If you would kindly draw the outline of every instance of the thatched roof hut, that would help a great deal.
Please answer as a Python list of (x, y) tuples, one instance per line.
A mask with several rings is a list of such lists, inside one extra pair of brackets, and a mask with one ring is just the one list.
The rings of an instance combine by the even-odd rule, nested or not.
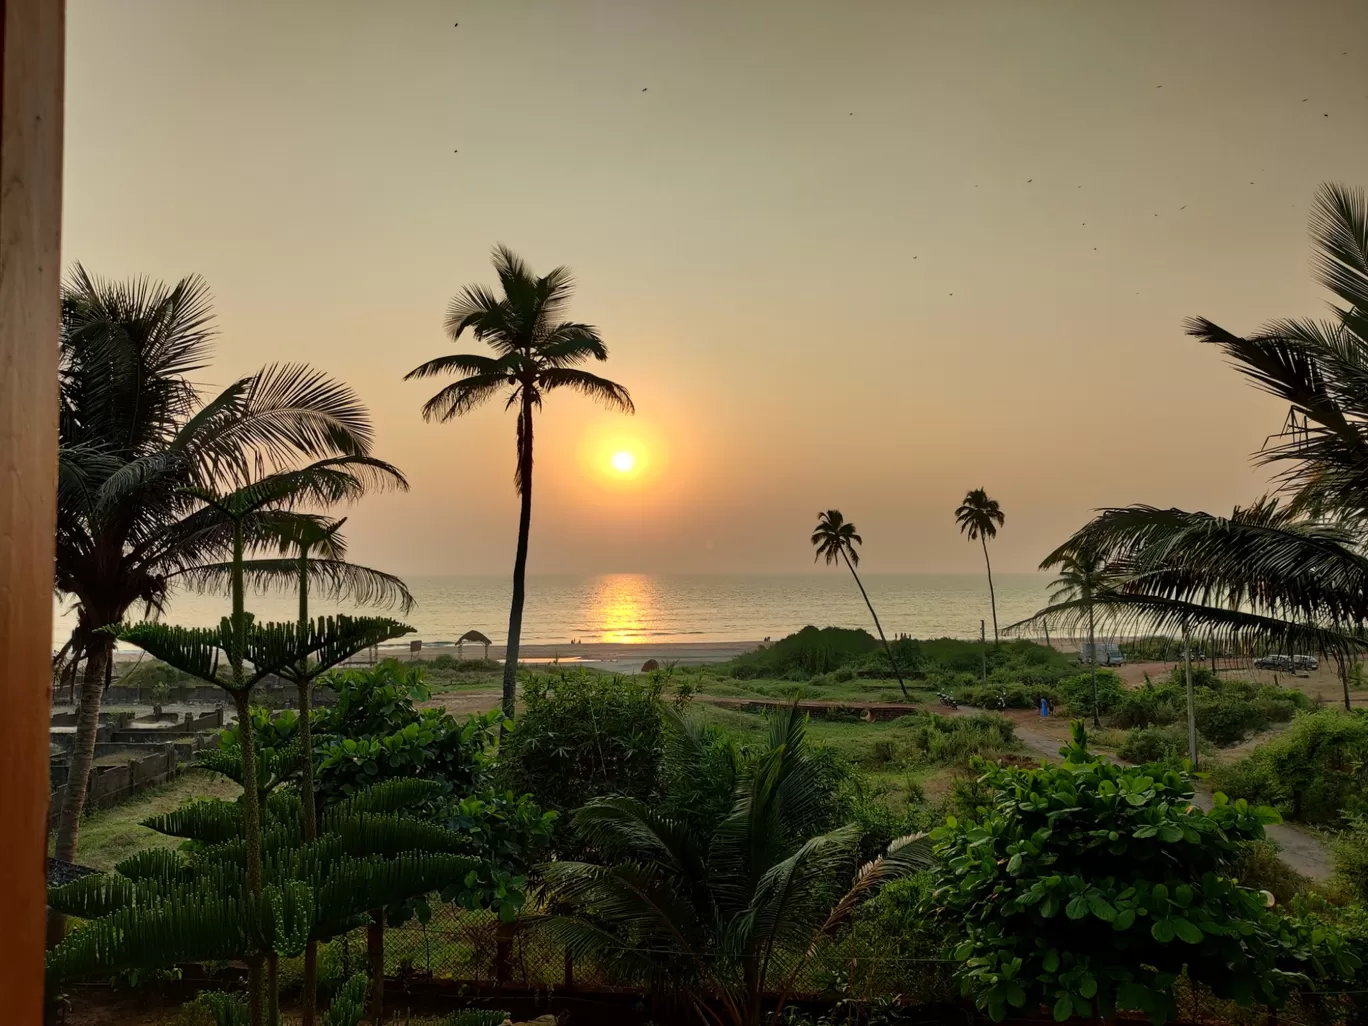
[(457, 640), (458, 653), (463, 653), (463, 646), (466, 642), (477, 643), (483, 645), (483, 658), (488, 658), (488, 651), (492, 641), (486, 636), (477, 630), (472, 629), (468, 631)]

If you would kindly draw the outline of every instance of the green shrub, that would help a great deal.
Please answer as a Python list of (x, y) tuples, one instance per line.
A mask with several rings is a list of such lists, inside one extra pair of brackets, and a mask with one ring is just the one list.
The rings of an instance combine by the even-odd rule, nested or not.
[(856, 676), (855, 671), (848, 667), (840, 667), (833, 672), (832, 679), (838, 683), (845, 683), (854, 680)]
[(1368, 907), (1368, 819), (1358, 815), (1349, 817), (1346, 828), (1332, 843), (1332, 855), (1336, 882), (1360, 903)]
[(916, 758), (921, 761), (942, 764), (967, 764), (973, 756), (994, 756), (1015, 748), (1017, 744), (1013, 723), (1005, 717), (989, 713), (982, 713), (966, 716), (944, 717), (933, 713), (927, 715), (910, 736), (910, 746)]
[(1218, 798), (1210, 813), (1194, 808), (1191, 782), (1176, 772), (1155, 776), (1148, 767), (1126, 767), (1090, 756), (1082, 721), (1078, 721), (1063, 765), (1030, 770), (978, 764), (990, 794), (984, 814), (964, 823), (953, 818), (935, 832), (938, 885), (924, 907), (955, 933), (956, 974), (965, 993), (996, 1022), (1015, 1010), (1033, 1014), (1043, 1005), (1052, 1008), (1056, 1021), (1072, 1017), (1114, 1019), (1118, 1010), (1140, 1011), (1156, 1023), (1176, 1018), (1175, 984), (1181, 975), (1241, 1004), (1281, 1005), (1298, 982), (1287, 970), (1313, 964), (1352, 974), (1361, 964), (1331, 929), (1296, 925), (1265, 906), (1263, 895), (1230, 879), (1246, 841), (1262, 839), (1264, 824), (1277, 821), (1276, 812)]
[(1363, 712), (1347, 713), (1332, 708), (1298, 716), (1284, 733), (1259, 746), (1245, 758), (1215, 767), (1213, 778), (1216, 786), (1230, 795), (1276, 806), (1288, 818), (1314, 824), (1334, 824), (1347, 815), (1368, 814), (1368, 797), (1364, 796), (1368, 777), (1368, 717)]
[(1228, 747), (1238, 744), (1250, 734), (1267, 728), (1270, 722), (1262, 709), (1249, 701), (1232, 695), (1219, 695), (1194, 703), (1194, 717), (1198, 731), (1219, 747)]
[(186, 688), (195, 686), (198, 682), (193, 676), (158, 660), (147, 659), (140, 661), (130, 670), (114, 682), (121, 686), (140, 689), (149, 689), (158, 684), (163, 684), (173, 688)]
[(1017, 709), (1037, 709), (1041, 699), (1056, 700), (1055, 690), (1052, 686), (1019, 684), (995, 685), (990, 683), (986, 686), (976, 685), (955, 687), (952, 693), (958, 703), (984, 709), (1012, 708)]
[(1247, 842), (1236, 861), (1233, 875), (1244, 886), (1267, 891), (1273, 894), (1278, 904), (1285, 906), (1309, 888), (1310, 881), (1291, 867), (1279, 857), (1277, 844), (1269, 839)]
[[(1176, 724), (1172, 726), (1132, 728), (1126, 732), (1124, 740), (1118, 748), (1117, 753), (1120, 758), (1136, 764), (1162, 764), (1171, 768), (1178, 768), (1189, 757), (1187, 728)], [(1211, 753), (1214, 747), (1199, 734), (1198, 739), (1198, 753)]]
[(542, 808), (562, 813), (579, 808), (592, 798), (616, 794), (640, 798), (650, 798), (658, 785), (664, 741), (660, 683), (637, 677), (608, 676), (579, 669), (526, 676), (523, 687), (526, 709), (517, 719), (514, 730), (502, 739), (497, 777), (500, 786), (518, 794), (529, 793)]
[[(1057, 685), (1057, 694), (1064, 707), (1064, 711), (1072, 716), (1091, 716), (1094, 705), (1092, 673), (1084, 672), (1063, 679)], [(1101, 713), (1108, 713), (1121, 703), (1127, 692), (1120, 677), (1114, 670), (1098, 669), (1096, 675), (1097, 706)]]
[(787, 636), (765, 648), (738, 657), (733, 663), (733, 675), (738, 679), (754, 679), (758, 677), (782, 677), (794, 671), (802, 676), (796, 679), (805, 680), (814, 675), (831, 672), (870, 652), (878, 645), (878, 641), (866, 631), (830, 627), (820, 629), (809, 625), (795, 634)]

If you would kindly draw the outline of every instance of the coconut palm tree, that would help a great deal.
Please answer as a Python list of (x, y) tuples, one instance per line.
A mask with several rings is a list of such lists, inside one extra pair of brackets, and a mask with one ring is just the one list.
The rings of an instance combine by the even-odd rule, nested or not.
[(1368, 200), (1362, 190), (1327, 183), (1317, 192), (1311, 219), (1317, 280), (1336, 297), (1329, 320), (1278, 320), (1245, 337), (1201, 317), (1188, 322), (1188, 332), (1202, 343), (1217, 346), (1257, 387), (1290, 405), (1282, 430), (1268, 439), (1258, 454), (1260, 462), (1278, 469), (1275, 481), (1286, 500), (1263, 499), (1226, 517), (1141, 506), (1104, 510), (1050, 558), (1091, 550), (1120, 572), (1106, 604), (1106, 617), (1154, 630), (1178, 630), (1319, 650), (1345, 664), (1368, 646), (1368, 604), (1365, 600), (1365, 542), (1368, 536), (1368, 352)]
[(814, 561), (824, 558), (826, 566), (843, 559), (853, 576), (870, 612), (904, 697), (909, 697), (899, 668), (868, 595), (855, 569), (859, 562), (859, 556), (854, 547), (863, 543), (853, 523), (845, 521), (840, 511), (832, 509), (818, 514), (818, 523), (810, 539), (815, 551)]
[(505, 408), (517, 409), (515, 486), (521, 501), (503, 681), (503, 713), (513, 717), (517, 669), (525, 594), (525, 580), (532, 505), (534, 415), (549, 392), (564, 388), (580, 392), (610, 408), (631, 414), (635, 410), (627, 388), (580, 368), (588, 360), (606, 361), (608, 352), (596, 329), (587, 324), (559, 320), (573, 293), (574, 282), (567, 268), (559, 267), (538, 278), (512, 250), (496, 245), (492, 258), (503, 293), (501, 297), (483, 285), (468, 285), (450, 302), (445, 319), (446, 332), (456, 342), (468, 329), (476, 340), (489, 344), (495, 355), (457, 354), (432, 359), (411, 371), (404, 380), (452, 374), (462, 376), (436, 393), (423, 407), (424, 419), (446, 422), (467, 413), (498, 394), (505, 396)]
[(982, 488), (968, 491), (962, 503), (955, 511), (955, 517), (961, 531), (970, 541), (981, 540), (986, 565), (994, 630), (994, 640), (996, 645), (999, 637), (994, 590), (986, 541), (996, 537), (997, 529), (1005, 523), (1005, 516), (996, 500), (990, 498)]
[[(549, 895), (569, 913), (546, 922), (544, 927), (575, 956), (590, 956), (615, 966), (622, 976), (648, 987), (658, 999), (687, 1001), (703, 1022), (720, 1026), (759, 1026), (766, 995), (780, 995), (768, 1021), (781, 1022), (784, 1001), (800, 971), (861, 902), (888, 881), (932, 865), (927, 840), (910, 836), (893, 842), (886, 853), (858, 867), (859, 829), (854, 824), (822, 830), (826, 793), (821, 769), (806, 741), (806, 721), (795, 705), (772, 716), (766, 746), (736, 780), (728, 815), (703, 827), (673, 819), (655, 803), (619, 796), (595, 800), (574, 814), (574, 822), (601, 863), (559, 861), (541, 867)], [(665, 710), (673, 748), (703, 753), (699, 733), (672, 710)], [(836, 883), (843, 872), (854, 874), (844, 894)]]
[(1047, 609), (1036, 616), (1057, 616), (1070, 607), (1081, 609), (1087, 622), (1089, 662), (1093, 700), (1093, 725), (1100, 728), (1100, 709), (1096, 675), (1097, 659), (1095, 636), (1096, 606), (1099, 599), (1108, 590), (1112, 575), (1095, 547), (1085, 546), (1048, 558), (1041, 565), (1042, 570), (1058, 568), (1058, 575), (1050, 590)]
[(160, 611), (173, 573), (227, 557), (227, 535), (179, 532), (176, 527), (202, 505), (193, 489), (231, 487), (254, 472), (287, 466), (296, 459), (366, 454), (372, 442), (367, 411), (349, 389), (316, 371), (300, 365), (277, 365), (236, 381), (205, 402), (186, 376), (207, 364), (212, 348), (210, 297), (202, 280), (189, 277), (170, 287), (147, 279), (108, 283), (77, 266), (64, 284), (61, 332), (59, 425), (62, 457), (59, 486), (55, 586), (58, 596), (72, 600), (77, 613), (76, 648), (85, 661), (71, 771), (63, 798), (55, 855), (73, 860), (94, 750), (100, 703), (116, 640), (104, 629), (120, 623), (133, 606)]

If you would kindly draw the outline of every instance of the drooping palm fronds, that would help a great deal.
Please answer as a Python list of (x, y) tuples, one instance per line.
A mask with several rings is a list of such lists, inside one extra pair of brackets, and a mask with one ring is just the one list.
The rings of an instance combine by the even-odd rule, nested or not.
[[(595, 800), (574, 815), (575, 825), (602, 863), (556, 861), (541, 869), (549, 894), (572, 912), (540, 923), (575, 955), (593, 955), (623, 978), (642, 983), (654, 991), (694, 1001), (701, 1013), (706, 1001), (715, 999), (729, 1024), (753, 1026), (761, 1020), (761, 994), (786, 990), (804, 964), (862, 900), (885, 882), (929, 864), (928, 847), (920, 840), (895, 841), (888, 854), (862, 867), (855, 864), (860, 831), (851, 825), (812, 833), (823, 807), (822, 773), (807, 744), (804, 718), (794, 707), (772, 717), (766, 750), (736, 785), (731, 813), (709, 833), (698, 833), (659, 811), (657, 805), (622, 796)], [(845, 895), (833, 895), (830, 882), (848, 870), (855, 874)], [(669, 729), (682, 729), (675, 717)]]
[(271, 471), (292, 469), (297, 460), (368, 456), (372, 432), (364, 406), (348, 388), (316, 370), (296, 365), (273, 366), (241, 379), (205, 402), (187, 376), (209, 363), (213, 339), (210, 295), (202, 280), (190, 277), (169, 287), (146, 279), (107, 282), (76, 266), (63, 286), (59, 365), (60, 474), (54, 583), (57, 594), (74, 599), (78, 620), (76, 657), (86, 659), (76, 743), (58, 831), (56, 856), (72, 859), (93, 755), (104, 678), (115, 640), (101, 629), (120, 622), (134, 606), (161, 611), (173, 573), (230, 556), (230, 533), (206, 534), (183, 530), (183, 522), (201, 507), (196, 489), (218, 494)]
[(465, 286), (449, 303), (445, 321), (446, 332), (456, 342), (468, 331), (494, 351), (494, 355), (452, 354), (429, 360), (407, 374), (405, 380), (457, 374), (458, 379), (432, 396), (423, 407), (424, 419), (445, 422), (468, 413), (496, 395), (506, 394), (505, 409), (517, 409), (515, 487), (521, 500), (503, 684), (503, 710), (506, 717), (513, 718), (531, 513), (534, 448), (534, 415), (550, 392), (560, 389), (574, 390), (612, 409), (631, 414), (635, 409), (628, 389), (579, 367), (590, 360), (607, 361), (608, 350), (594, 326), (560, 320), (574, 291), (574, 280), (563, 266), (536, 277), (523, 260), (505, 246), (495, 246), (493, 262), (504, 295), (478, 284)]

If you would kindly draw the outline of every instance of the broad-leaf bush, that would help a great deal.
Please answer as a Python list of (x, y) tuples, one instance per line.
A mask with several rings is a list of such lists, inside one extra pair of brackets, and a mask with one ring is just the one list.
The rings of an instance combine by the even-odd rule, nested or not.
[(1213, 768), (1213, 783), (1229, 795), (1274, 806), (1287, 818), (1313, 824), (1337, 824), (1344, 815), (1368, 813), (1368, 717), (1361, 711), (1346, 713), (1332, 708), (1298, 716), (1285, 732), (1259, 746), (1245, 758)]
[(1182, 973), (1221, 996), (1243, 1003), (1280, 1004), (1308, 971), (1325, 972), (1324, 958), (1346, 972), (1357, 959), (1322, 936), (1313, 949), (1311, 931), (1266, 908), (1262, 893), (1239, 884), (1230, 874), (1244, 842), (1262, 838), (1264, 824), (1278, 821), (1276, 812), (1219, 796), (1209, 814), (1194, 806), (1192, 784), (1178, 773), (1120, 766), (1091, 756), (1082, 722), (1076, 722), (1063, 765), (1027, 770), (979, 763), (989, 800), (969, 823), (952, 818), (933, 834), (942, 877), (928, 905), (962, 933), (954, 954), (963, 991), (996, 1021), (1016, 1008), (1030, 1015), (1043, 1004), (1060, 1020), (1073, 1016), (1113, 1018), (1118, 1010), (1139, 1011), (1158, 1023), (1175, 1017), (1174, 984)]
[(594, 797), (613, 795), (648, 798), (657, 788), (664, 742), (661, 684), (652, 681), (571, 670), (547, 675), (529, 675), (522, 686), (526, 707), (516, 722), (516, 729), (501, 742), (498, 778), (500, 786), (515, 793), (529, 793), (542, 808), (560, 813), (575, 809)]

